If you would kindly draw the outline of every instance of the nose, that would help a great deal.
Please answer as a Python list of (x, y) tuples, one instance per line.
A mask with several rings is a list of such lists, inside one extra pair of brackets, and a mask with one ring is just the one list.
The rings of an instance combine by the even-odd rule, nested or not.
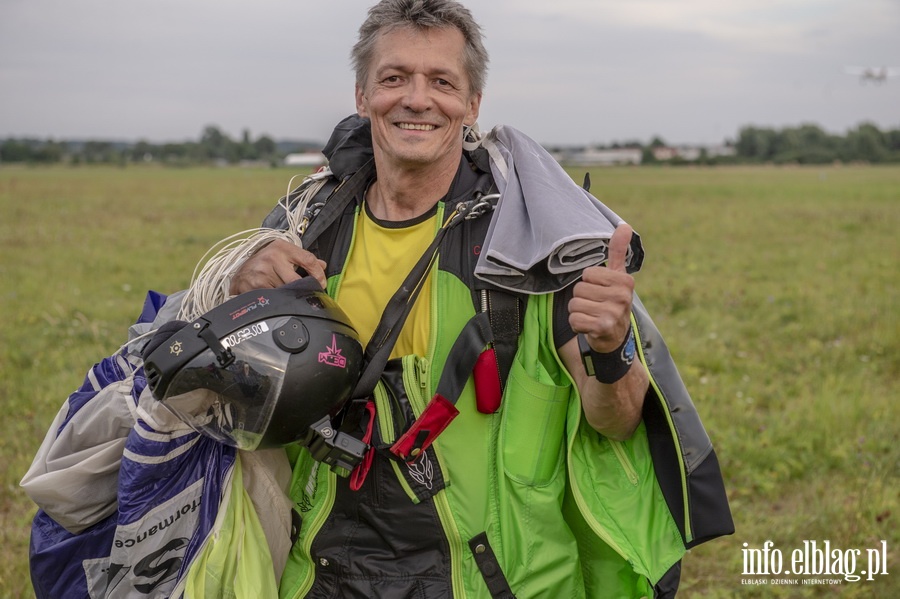
[(425, 112), (431, 105), (431, 98), (427, 78), (421, 75), (417, 75), (410, 78), (403, 100), (404, 108), (414, 112)]

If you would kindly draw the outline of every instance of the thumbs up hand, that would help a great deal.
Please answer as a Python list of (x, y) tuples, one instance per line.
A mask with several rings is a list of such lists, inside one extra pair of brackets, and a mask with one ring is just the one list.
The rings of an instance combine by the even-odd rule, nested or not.
[[(616, 228), (609, 243), (606, 267), (590, 267), (583, 270), (582, 280), (573, 287), (573, 296), (568, 305), (570, 325), (574, 332), (583, 333), (588, 344), (597, 354), (612, 354), (625, 343), (629, 328), (634, 287), (634, 278), (626, 272), (626, 258), (633, 232), (630, 226), (623, 223)], [(631, 436), (641, 420), (643, 401), (649, 387), (649, 379), (645, 368), (628, 367), (625, 374), (611, 383), (604, 383), (600, 377), (588, 375), (588, 371), (597, 371), (593, 355), (590, 359), (594, 368), (588, 369), (577, 339), (572, 339), (560, 348), (560, 355), (578, 387), (586, 420), (599, 433), (613, 439), (624, 440)]]
[(621, 345), (628, 331), (634, 287), (634, 278), (626, 272), (626, 257), (632, 236), (632, 226), (622, 222), (615, 230), (609, 242), (607, 266), (587, 267), (582, 274), (582, 280), (576, 284), (573, 290), (573, 297), (568, 306), (570, 326), (575, 333), (584, 333), (591, 348), (598, 353), (605, 353), (613, 351)]

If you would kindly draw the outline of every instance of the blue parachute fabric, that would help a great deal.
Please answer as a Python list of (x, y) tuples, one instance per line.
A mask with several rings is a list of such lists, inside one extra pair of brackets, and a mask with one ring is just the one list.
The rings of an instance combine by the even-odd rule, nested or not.
[[(155, 504), (171, 500), (177, 493), (176, 489), (191, 484), (202, 477), (202, 469), (200, 464), (192, 464), (194, 451), (202, 442), (201, 436), (194, 432), (176, 437), (166, 441), (148, 439), (132, 431), (126, 442), (125, 453), (119, 477), (119, 524), (128, 525), (139, 519), (149, 509)], [(146, 424), (139, 421), (136, 426), (148, 429)], [(190, 470), (186, 469), (186, 464), (194, 467)]]
[(165, 303), (168, 296), (152, 290), (149, 290), (144, 302), (142, 311), (136, 322), (137, 324), (152, 323), (159, 311)]
[[(226, 482), (236, 459), (236, 451), (179, 425), (176, 432), (158, 431), (139, 418), (127, 434), (119, 468), (116, 512), (76, 534), (68, 531), (40, 508), (33, 519), (30, 544), (30, 569), (35, 595), (38, 599), (158, 596), (168, 596), (186, 572), (214, 526)], [(66, 400), (66, 417), (56, 432), (57, 437), (81, 410), (103, 410), (99, 402), (108, 401), (109, 394), (98, 396), (100, 390), (127, 380), (131, 386), (125, 397), (136, 405), (147, 384), (134, 344), (92, 366), (79, 389)], [(144, 326), (153, 322), (167, 297), (152, 291), (148, 294), (137, 324)]]
[[(57, 435), (68, 425), (72, 417), (95, 397), (99, 391), (110, 384), (124, 380), (131, 374), (123, 369), (123, 360), (125, 360), (125, 350), (117, 354), (105, 358), (93, 366), (86, 376), (81, 387), (69, 396), (66, 402), (68, 406), (68, 415), (57, 431)], [(135, 384), (140, 378), (140, 390), (132, 394), (136, 405), (138, 398), (146, 383), (142, 370), (135, 376)]]
[(119, 477), (119, 513), (109, 565), (110, 571), (109, 592), (116, 597), (137, 594), (169, 595), (177, 582), (184, 576), (212, 529), (217, 516), (227, 474), (234, 465), (236, 451), (196, 432), (170, 436), (154, 431), (140, 420), (127, 439)]
[(64, 529), (42, 510), (38, 510), (32, 524), (30, 543), (30, 570), (36, 599), (81, 598), (90, 597), (83, 565), (84, 561), (102, 560), (108, 558), (116, 524), (115, 513), (79, 534), (73, 534)]

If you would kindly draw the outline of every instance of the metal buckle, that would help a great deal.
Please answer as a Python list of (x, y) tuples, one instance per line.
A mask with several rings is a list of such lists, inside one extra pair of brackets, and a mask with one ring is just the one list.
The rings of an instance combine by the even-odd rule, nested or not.
[(495, 205), (492, 201), (499, 198), (500, 194), (479, 195), (468, 201), (458, 203), (456, 207), (457, 213), (467, 220), (472, 220), (480, 217), (494, 209)]
[(333, 469), (342, 468), (348, 471), (352, 470), (362, 459), (368, 446), (360, 440), (348, 434), (339, 431), (333, 426), (330, 418), (326, 416), (309, 427), (306, 438), (300, 442), (306, 445), (315, 460), (324, 463)]

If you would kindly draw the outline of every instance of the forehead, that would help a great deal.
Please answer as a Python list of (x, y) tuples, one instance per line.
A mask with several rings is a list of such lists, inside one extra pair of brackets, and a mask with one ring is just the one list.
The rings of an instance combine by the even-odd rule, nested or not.
[(380, 34), (376, 40), (372, 57), (371, 69), (373, 73), (393, 68), (406, 71), (441, 72), (461, 75), (465, 72), (464, 63), (465, 39), (462, 33), (456, 28), (433, 28), (421, 29), (409, 27), (399, 27)]

